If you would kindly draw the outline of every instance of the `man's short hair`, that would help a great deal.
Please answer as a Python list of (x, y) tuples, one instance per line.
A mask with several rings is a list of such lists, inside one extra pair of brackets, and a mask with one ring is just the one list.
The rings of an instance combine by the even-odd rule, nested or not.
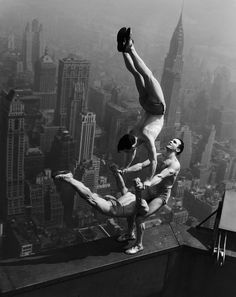
[(130, 134), (126, 134), (122, 136), (119, 141), (117, 147), (118, 152), (125, 150), (130, 150), (135, 143), (135, 136), (134, 136)]
[(181, 154), (184, 149), (184, 143), (182, 139), (178, 138), (175, 139), (177, 139), (181, 142), (179, 146), (178, 147), (180, 151), (175, 153), (177, 154), (175, 155), (177, 155)]

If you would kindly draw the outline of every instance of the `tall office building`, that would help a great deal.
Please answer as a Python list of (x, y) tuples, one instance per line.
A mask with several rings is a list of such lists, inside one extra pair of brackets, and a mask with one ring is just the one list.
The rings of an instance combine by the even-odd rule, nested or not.
[(24, 71), (31, 71), (33, 70), (32, 61), (32, 33), (30, 28), (30, 24), (28, 22), (25, 28), (25, 30), (23, 34), (23, 43), (22, 47), (23, 61), (23, 67)]
[(213, 146), (215, 139), (216, 130), (214, 126), (213, 125), (209, 136), (208, 141), (202, 154), (201, 160), (200, 175), (200, 186), (203, 187), (207, 184), (209, 183), (211, 172), (212, 174), (212, 170), (210, 167), (212, 154)]
[(206, 167), (204, 168), (209, 168), (210, 166), (211, 159), (213, 146), (215, 139), (215, 137), (216, 131), (214, 126), (212, 126), (212, 127), (209, 138), (202, 155), (201, 162), (202, 166)]
[(0, 172), (1, 176), (0, 183), (0, 190), (1, 196), (0, 200), (1, 204), (0, 213), (0, 219), (6, 220), (9, 216), (17, 214), (24, 214), (24, 154), (25, 144), (24, 121), (24, 107), (18, 97), (15, 97), (1, 94), (0, 101), (0, 139), (1, 143), (0, 164)]
[(29, 148), (26, 150), (24, 164), (24, 169), (25, 179), (28, 180), (32, 181), (35, 180), (37, 175), (43, 172), (44, 166), (44, 162), (45, 158), (43, 152), (37, 147), (33, 148)]
[(182, 169), (186, 168), (190, 168), (190, 164), (192, 155), (192, 132), (189, 128), (188, 126), (183, 126), (181, 130), (180, 137), (183, 140), (185, 145), (184, 150), (180, 155), (179, 158), (181, 166)]
[(79, 138), (79, 133), (81, 122), (80, 120), (81, 116), (80, 114), (87, 109), (86, 105), (85, 94), (85, 87), (84, 83), (79, 81), (80, 82), (75, 83), (74, 88), (73, 99), (71, 103), (71, 107), (69, 123), (69, 130), (71, 135), (76, 142)]
[(83, 97), (85, 101), (82, 105), (85, 110), (87, 105), (86, 101), (87, 97), (88, 87), (89, 72), (90, 64), (88, 61), (73, 57), (69, 57), (63, 59), (59, 61), (58, 76), (57, 98), (55, 114), (54, 122), (57, 125), (65, 127), (69, 130), (69, 123), (71, 108), (71, 103), (74, 98), (75, 84), (78, 83), (83, 86), (84, 93)]
[(23, 60), (23, 65), (24, 71), (32, 71), (34, 70), (35, 62), (41, 57), (43, 53), (44, 47), (43, 33), (42, 24), (39, 23), (37, 19), (34, 19), (30, 25), (29, 21), (26, 26), (25, 30), (23, 34), (23, 44), (22, 48)]
[(163, 91), (166, 103), (166, 118), (167, 126), (175, 126), (177, 109), (179, 102), (179, 93), (181, 85), (181, 79), (183, 67), (183, 54), (184, 38), (182, 22), (182, 12), (181, 14), (178, 23), (172, 36), (170, 44), (169, 51), (165, 59), (163, 72), (161, 80), (161, 84)]
[(96, 118), (97, 124), (101, 127), (105, 126), (104, 125), (104, 121), (106, 114), (106, 106), (109, 101), (111, 101), (111, 93), (101, 88), (98, 88), (94, 87), (89, 89), (89, 99), (88, 104), (89, 110), (95, 113), (96, 114)]
[(43, 130), (40, 136), (40, 148), (44, 153), (48, 153), (50, 151), (51, 147), (52, 144), (55, 136), (58, 132), (59, 128), (58, 126), (42, 126)]
[[(74, 174), (76, 179), (78, 179), (82, 181), (92, 192), (97, 192), (98, 183), (99, 179), (100, 163), (100, 159), (94, 156), (93, 155), (93, 159), (91, 160), (80, 163), (75, 170)], [(90, 225), (94, 224), (95, 215), (96, 211), (83, 199), (76, 193), (74, 203), (74, 210), (79, 210), (80, 212), (80, 217), (81, 217), (85, 218), (83, 220), (78, 223), (81, 227), (86, 225)]]
[[(106, 106), (106, 113), (105, 117), (104, 124), (107, 134), (107, 151), (110, 157), (120, 158), (116, 160), (117, 162), (122, 160), (119, 159), (122, 158), (122, 154), (119, 154), (119, 156), (116, 154), (117, 150), (117, 139), (118, 139), (124, 134), (128, 132), (129, 127), (127, 124), (127, 117), (129, 113), (126, 109), (122, 107), (111, 102), (109, 102)], [(114, 154), (113, 156), (111, 155)]]
[(91, 160), (93, 155), (94, 143), (96, 128), (96, 116), (95, 114), (91, 112), (86, 112), (88, 113), (81, 113), (79, 117), (79, 126), (78, 133), (75, 138), (76, 143), (75, 154), (77, 162), (78, 163), (79, 163), (85, 160)]
[(56, 83), (56, 65), (48, 53), (48, 49), (46, 47), (44, 53), (35, 63), (35, 67), (34, 86), (34, 91), (41, 92), (53, 92), (55, 91)]
[(41, 25), (36, 18), (32, 22), (32, 64), (34, 69), (36, 61), (38, 61), (41, 56), (42, 56), (44, 48), (43, 31), (42, 23)]
[(55, 136), (52, 145), (50, 153), (50, 166), (53, 171), (62, 170), (70, 170), (74, 167), (75, 149), (75, 144), (68, 131), (62, 129), (58, 131), (58, 132)]
[(34, 71), (35, 69), (34, 78), (34, 90), (36, 94), (40, 96), (41, 100), (40, 101), (40, 106), (41, 110), (50, 109), (55, 109), (56, 105), (56, 65), (48, 53), (48, 49), (46, 47), (45, 50), (44, 55), (39, 58), (35, 63), (35, 66)]

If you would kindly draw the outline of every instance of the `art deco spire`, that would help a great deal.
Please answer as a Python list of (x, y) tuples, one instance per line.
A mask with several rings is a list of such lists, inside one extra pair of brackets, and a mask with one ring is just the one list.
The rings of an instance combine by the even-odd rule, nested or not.
[(171, 39), (170, 43), (169, 54), (172, 58), (182, 55), (183, 51), (184, 43), (184, 35), (182, 21), (182, 10), (180, 16), (180, 17), (178, 22)]

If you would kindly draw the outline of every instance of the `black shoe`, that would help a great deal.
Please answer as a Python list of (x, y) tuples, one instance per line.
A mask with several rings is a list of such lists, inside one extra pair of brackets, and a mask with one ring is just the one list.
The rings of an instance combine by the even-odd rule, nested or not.
[(124, 50), (125, 39), (126, 33), (127, 31), (125, 27), (123, 27), (118, 31), (117, 36), (117, 49), (119, 52), (123, 52)]
[(128, 28), (127, 28), (125, 36), (126, 42), (130, 42), (128, 41), (132, 40), (132, 31), (130, 27)]
[(134, 41), (132, 39), (132, 32), (130, 27), (126, 30), (125, 37), (124, 51), (126, 51), (133, 45)]

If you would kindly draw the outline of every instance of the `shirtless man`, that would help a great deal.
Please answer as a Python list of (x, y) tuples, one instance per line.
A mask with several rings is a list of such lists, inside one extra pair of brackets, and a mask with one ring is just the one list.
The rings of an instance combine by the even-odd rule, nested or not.
[[(135, 194), (129, 191), (124, 182), (123, 178), (115, 164), (110, 167), (110, 168), (113, 173), (116, 180), (117, 185), (118, 189), (122, 196), (117, 199), (111, 195), (107, 195), (104, 197), (99, 196), (97, 193), (94, 193), (81, 182), (73, 178), (72, 172), (66, 171), (58, 171), (54, 177), (55, 182), (59, 181), (63, 181), (71, 185), (79, 195), (83, 199), (97, 210), (103, 214), (107, 216), (114, 217), (127, 217), (128, 229), (126, 234), (130, 235), (125, 240), (132, 239), (136, 239), (133, 230), (134, 218), (137, 212), (143, 214), (143, 215), (147, 213), (149, 209), (146, 200), (139, 201), (137, 203)], [(120, 241), (124, 241), (124, 236), (122, 235), (116, 240)]]
[[(136, 196), (137, 202), (146, 199), (149, 208), (147, 212), (143, 214), (138, 213), (135, 219), (137, 236), (135, 244), (131, 248), (125, 251), (128, 254), (134, 254), (142, 250), (143, 250), (143, 236), (145, 228), (144, 220), (159, 210), (163, 206), (166, 204), (170, 196), (172, 187), (180, 170), (180, 164), (176, 156), (182, 152), (184, 148), (184, 144), (182, 140), (177, 138), (175, 138), (169, 142), (166, 147), (166, 152), (163, 154), (157, 154), (158, 163), (155, 176), (147, 183), (142, 183), (139, 178), (136, 181)], [(139, 171), (146, 167), (151, 165), (150, 160), (147, 160), (142, 163), (138, 163), (126, 169), (126, 173)], [(132, 226), (132, 220), (128, 223)], [(132, 234), (131, 230), (129, 230), (130, 234)]]
[(119, 153), (121, 151), (127, 153), (126, 163), (124, 170), (126, 170), (130, 166), (136, 155), (136, 148), (142, 144), (146, 147), (151, 166), (149, 174), (144, 182), (145, 183), (150, 181), (155, 174), (157, 163), (155, 141), (162, 129), (164, 121), (164, 115), (166, 106), (161, 87), (159, 83), (150, 70), (139, 56), (134, 47), (134, 43), (131, 37), (131, 28), (126, 29), (125, 27), (119, 30), (117, 37), (118, 46), (117, 47), (118, 51), (122, 52), (125, 64), (128, 69), (134, 77), (139, 96), (139, 102), (143, 109), (141, 119), (131, 131), (120, 139), (117, 148)]

